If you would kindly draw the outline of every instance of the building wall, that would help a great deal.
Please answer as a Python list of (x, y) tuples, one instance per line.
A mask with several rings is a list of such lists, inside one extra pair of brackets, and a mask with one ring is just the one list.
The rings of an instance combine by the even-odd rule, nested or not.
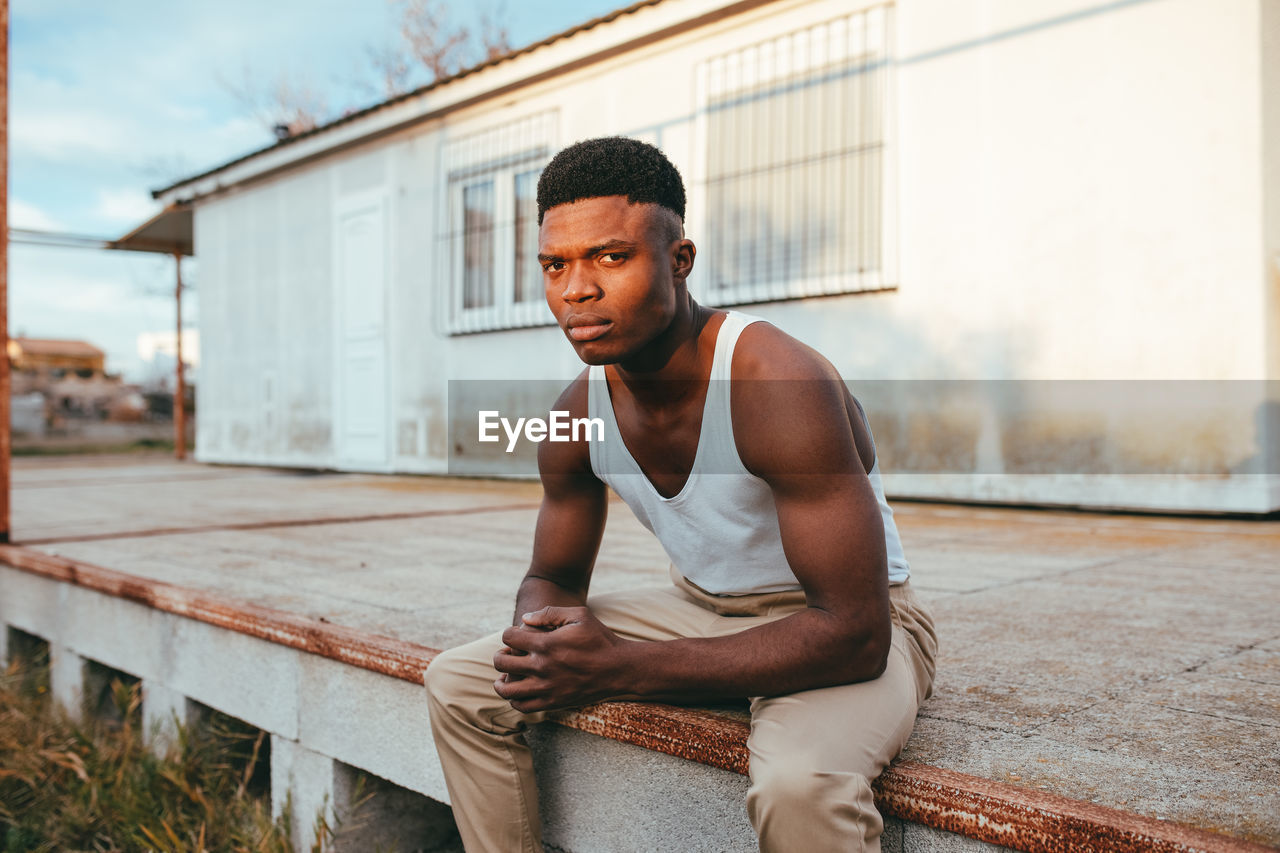
[[(1274, 484), (1255, 473), (1264, 437), (1247, 382), (1277, 377), (1276, 164), (1264, 175), (1264, 90), (1273, 132), (1277, 58), (1260, 36), (1263, 16), (1276, 17), (1274, 0), (1112, 2), (902, 0), (893, 7), (884, 213), (887, 289), (746, 306), (827, 354), (870, 408), (891, 491), (904, 495), (1022, 502), (1251, 511), (1280, 507)], [(388, 199), (387, 470), (448, 471), (448, 379), (569, 379), (581, 367), (557, 330), (544, 326), (452, 335), (449, 171), (459, 142), (532, 116), (552, 114), (552, 150), (582, 138), (619, 132), (659, 144), (680, 167), (690, 191), (689, 236), (708, 233), (699, 70), (707, 58), (858, 11), (856, 3), (773, 3), (614, 57), (202, 202), (196, 212), (205, 347), (197, 455), (208, 461), (341, 466), (335, 435), (334, 217), (346, 198), (375, 189)], [(1115, 405), (1154, 389), (1164, 397), (1141, 411)], [(695, 269), (694, 293), (707, 286)]]
[[(895, 437), (971, 435), (950, 445), (975, 456), (979, 477), (933, 476), (919, 469), (886, 482), (899, 492), (999, 500), (1247, 510), (1277, 507), (1257, 469), (1266, 440), (1257, 414), (1266, 389), (1247, 381), (1267, 377), (1262, 269), (1260, 78), (1257, 5), (1156, 0), (1132, 3), (901, 3), (899, 10), (902, 285), (891, 317), (919, 342), (896, 375), (1031, 379), (1010, 387), (1030, 400), (997, 404), (997, 417), (984, 419), (965, 406), (950, 425), (928, 410), (893, 418)], [(1182, 380), (1172, 388), (1143, 383), (1103, 387), (1095, 403), (1081, 402), (1067, 418), (1052, 411), (1063, 389), (1037, 380)], [(902, 348), (884, 347), (894, 360)]]
[(332, 311), (329, 241), (330, 211), (333, 195), (327, 170), (297, 172), (279, 181), (213, 200), (200, 208), (195, 220), (195, 238), (201, 264), (202, 342), (205, 352), (199, 389), (198, 458), (213, 461), (323, 466), (330, 464), (332, 404)]

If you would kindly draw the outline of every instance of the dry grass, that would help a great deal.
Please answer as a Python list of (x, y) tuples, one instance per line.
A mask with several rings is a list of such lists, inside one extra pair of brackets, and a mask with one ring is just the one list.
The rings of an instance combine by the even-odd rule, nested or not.
[[(216, 719), (196, 730), (181, 726), (175, 745), (163, 757), (152, 754), (141, 733), (139, 689), (113, 682), (109, 699), (115, 710), (84, 724), (72, 721), (49, 701), (47, 660), (14, 663), (0, 677), (0, 851), (134, 851), (287, 853), (291, 850), (287, 817), (272, 821), (268, 790), (264, 790), (263, 734)], [(318, 821), (316, 851), (330, 830)]]

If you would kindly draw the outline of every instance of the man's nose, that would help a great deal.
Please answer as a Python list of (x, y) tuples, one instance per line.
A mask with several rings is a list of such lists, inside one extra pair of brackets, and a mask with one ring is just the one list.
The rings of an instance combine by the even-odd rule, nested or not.
[(573, 264), (568, 268), (561, 297), (565, 302), (576, 303), (599, 297), (603, 293), (595, 281), (593, 272), (589, 266), (580, 264)]

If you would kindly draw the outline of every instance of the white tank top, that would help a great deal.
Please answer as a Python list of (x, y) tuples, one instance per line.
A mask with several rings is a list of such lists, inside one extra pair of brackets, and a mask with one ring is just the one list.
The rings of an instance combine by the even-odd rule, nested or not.
[[(713, 594), (740, 595), (801, 589), (784, 555), (776, 509), (770, 486), (743, 466), (734, 441), (730, 404), (730, 372), (733, 352), (742, 328), (761, 319), (730, 311), (718, 331), (700, 434), (691, 473), (680, 492), (669, 498), (659, 494), (625, 446), (617, 424), (603, 366), (589, 367), (588, 417), (603, 419), (605, 440), (587, 443), (594, 475), (611, 487), (629, 506), (641, 523), (656, 535), (678, 572), (696, 585)], [(902, 583), (910, 573), (891, 510), (884, 497), (877, 458), (869, 477), (881, 511), (886, 540), (889, 583)]]

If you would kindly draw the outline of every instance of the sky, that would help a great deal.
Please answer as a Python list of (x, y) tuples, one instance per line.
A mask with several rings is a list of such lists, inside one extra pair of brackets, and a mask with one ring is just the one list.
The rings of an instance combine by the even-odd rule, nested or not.
[[(111, 239), (123, 236), (158, 210), (150, 191), (271, 144), (272, 134), (230, 90), (248, 80), (274, 81), (284, 76), (319, 89), (331, 109), (365, 106), (381, 99), (368, 80), (368, 51), (395, 38), (397, 9), (391, 0), (278, 0), (269, 4), (248, 0), (112, 0), (10, 0), (9, 227), (57, 231)], [(9, 334), (87, 340), (107, 352), (107, 369), (133, 381), (148, 380), (152, 367), (138, 355), (138, 335), (174, 329), (174, 259), (163, 255), (14, 245), (9, 254)], [(488, 10), (506, 26), (512, 46), (520, 47), (627, 4), (622, 0), (444, 0), (454, 24), (478, 28), (480, 11)], [(199, 328), (199, 259), (184, 262), (183, 278), (194, 286), (184, 296), (184, 325)]]

